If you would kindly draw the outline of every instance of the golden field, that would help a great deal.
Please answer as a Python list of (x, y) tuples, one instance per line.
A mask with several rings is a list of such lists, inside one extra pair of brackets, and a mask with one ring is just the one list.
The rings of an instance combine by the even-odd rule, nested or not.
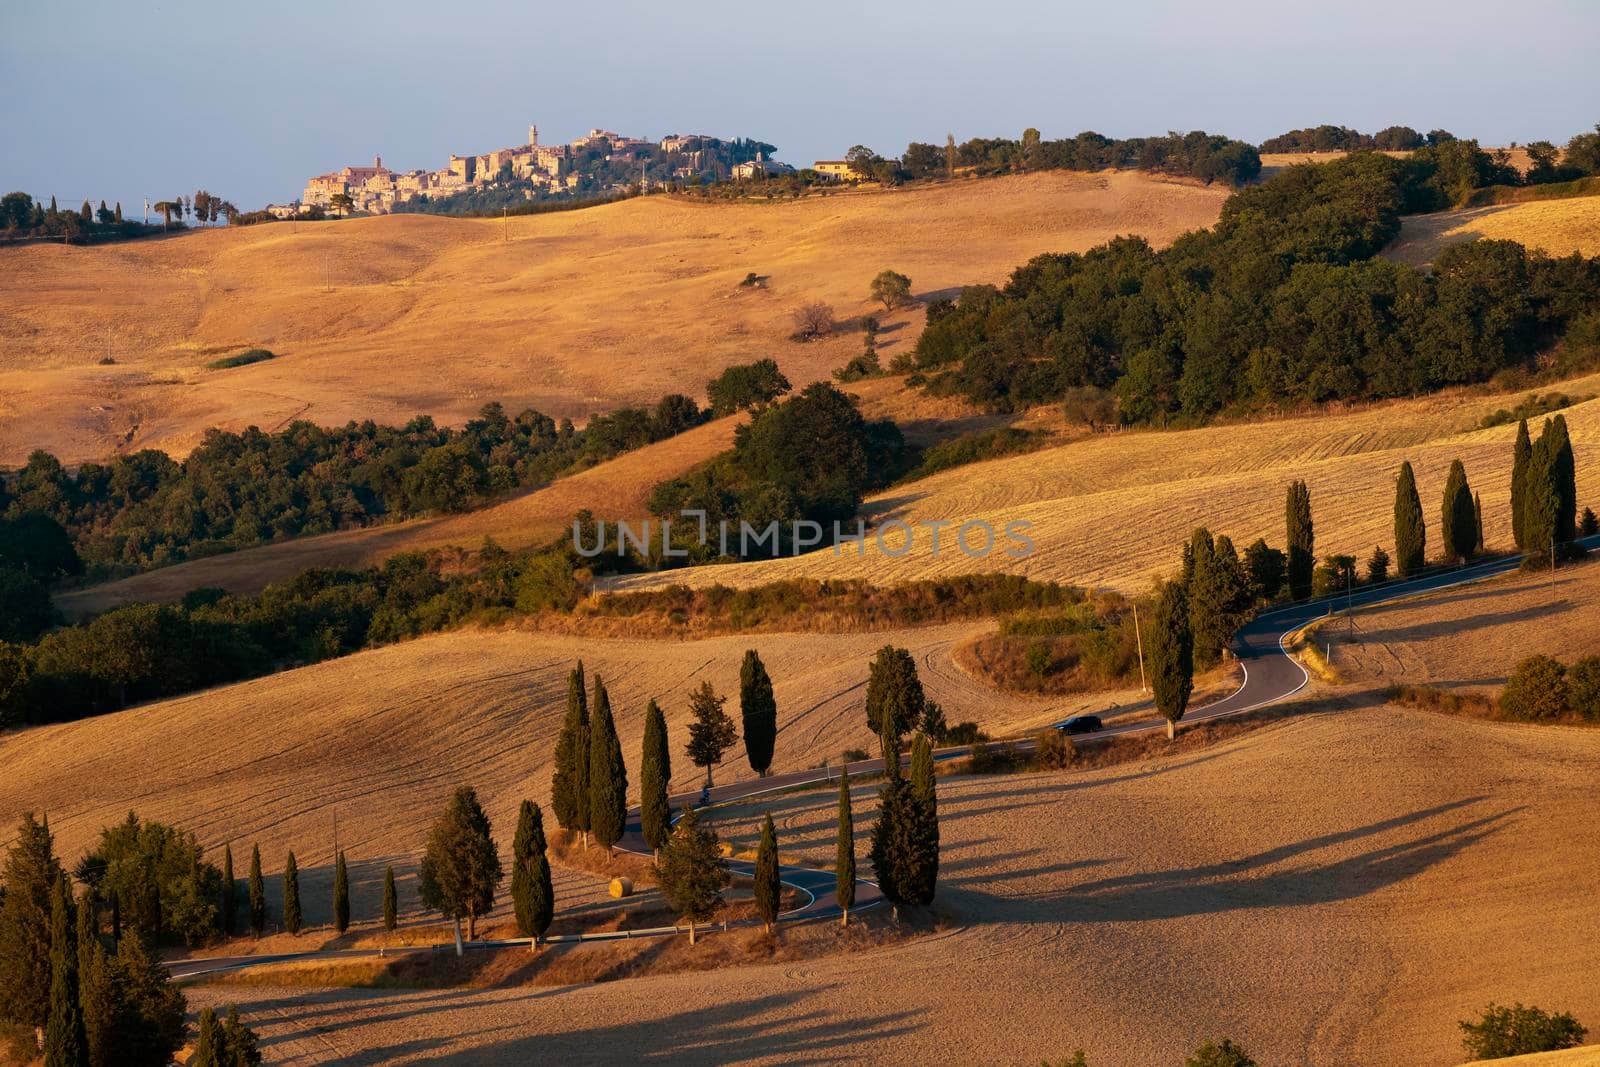
[[(1259, 536), (1283, 546), (1285, 487), (1296, 478), (1308, 481), (1319, 555), (1345, 551), (1364, 560), (1376, 544), (1392, 547), (1393, 486), (1401, 461), (1412, 461), (1436, 548), (1440, 500), (1450, 463), (1461, 457), (1473, 489), (1482, 494), (1486, 542), (1492, 549), (1510, 542), (1509, 481), (1514, 424), (1474, 430), (1484, 415), (1515, 405), (1525, 394), (1498, 395), (1455, 391), (1365, 408), (1187, 430), (1109, 432), (1032, 453), (960, 467), (884, 492), (862, 507), (875, 523), (899, 519), (916, 532), (912, 550), (901, 554), (905, 534), (892, 527), (880, 543), (869, 535), (864, 552), (848, 545), (796, 557), (730, 566), (710, 566), (618, 579), (618, 587), (637, 588), (668, 584), (749, 586), (789, 577), (864, 577), (877, 584), (995, 570), (1125, 592), (1142, 592), (1152, 579), (1177, 570), (1180, 548), (1197, 525), (1231, 537), (1240, 550)], [(946, 530), (936, 559), (925, 523), (987, 521), (997, 532), (1013, 521), (1026, 521), (1036, 550), (1022, 558), (1007, 558), (1002, 540), (990, 555), (975, 559), (952, 549), (955, 527)], [(1564, 411), (1576, 452), (1580, 504), (1600, 508), (1600, 399)], [(1600, 394), (1600, 375), (1592, 375), (1559, 385), (1572, 396)], [(981, 531), (972, 531), (970, 544), (981, 546)]]
[[(1518, 728), (1382, 707), (1346, 710), (1315, 696), (1300, 698), (1300, 716), (1196, 754), (1080, 773), (944, 778), (940, 784), (942, 930), (901, 944), (808, 960), (545, 989), (356, 990), (223, 986), (190, 989), (194, 1006), (236, 1000), (281, 1062), (342, 1056), (398, 1063), (646, 1060), (670, 1048), (674, 1062), (1055, 1062), (1082, 1046), (1093, 1064), (1176, 1063), (1204, 1039), (1231, 1036), (1263, 1063), (1387, 1067), (1459, 1062), (1459, 1019), (1473, 1018), (1492, 998), (1572, 1011), (1591, 1026), (1600, 1013), (1589, 948), (1600, 934), (1600, 904), (1588, 888), (1600, 849), (1592, 813), (1593, 766), (1600, 757), (1600, 731)], [(722, 814), (718, 823), (747, 843), (762, 812), (772, 810), (783, 850), (825, 861), (832, 856), (835, 797), (828, 791), (783, 795)], [(870, 822), (872, 788), (856, 789), (858, 830)]]
[(1445, 246), (1476, 239), (1513, 240), (1556, 257), (1577, 253), (1590, 257), (1600, 255), (1600, 195), (1472, 208), (1404, 218), (1400, 235), (1384, 254), (1402, 262), (1421, 267), (1431, 262)]
[[(1158, 245), (1214, 221), (1229, 191), (1127, 174), (1048, 173), (901, 190), (850, 192), (789, 202), (708, 203), (656, 196), (583, 210), (499, 220), (404, 216), (221, 229), (103, 247), (37, 245), (0, 250), (0, 465), (15, 466), (37, 447), (72, 463), (148, 446), (184, 454), (208, 427), (274, 429), (297, 417), (326, 425), (367, 418), (398, 424), (422, 412), (458, 424), (491, 400), (577, 420), (627, 403), (651, 403), (670, 391), (701, 395), (707, 379), (728, 364), (772, 355), (797, 386), (826, 376), (861, 350), (858, 330), (806, 345), (788, 341), (795, 307), (826, 300), (844, 321), (869, 312), (868, 283), (884, 267), (907, 273), (919, 297), (1005, 278), (1013, 268), (1041, 252), (1083, 250), (1119, 234), (1139, 233)], [(887, 360), (913, 344), (919, 313), (889, 316), (880, 349)], [(271, 349), (274, 361), (226, 370), (203, 369), (213, 359), (253, 346)], [(750, 271), (770, 278), (765, 291), (739, 288)]]

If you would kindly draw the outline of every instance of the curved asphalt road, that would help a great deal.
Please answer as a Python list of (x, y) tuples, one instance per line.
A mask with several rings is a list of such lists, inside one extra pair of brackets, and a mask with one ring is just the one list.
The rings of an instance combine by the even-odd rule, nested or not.
[[(1256, 617), (1235, 635), (1234, 648), (1245, 678), (1238, 689), (1226, 697), (1189, 712), (1182, 721), (1194, 723), (1240, 715), (1289, 698), (1309, 684), (1309, 673), (1283, 648), (1287, 638), (1302, 627), (1333, 612), (1400, 599), (1502, 575), (1519, 567), (1522, 557), (1513, 554), (1412, 579), (1271, 611)], [(784, 865), (780, 867), (780, 880), (801, 892), (806, 901), (779, 917), (782, 922), (839, 917), (834, 872)], [(740, 802), (798, 787), (837, 781), (838, 768), (814, 768), (716, 787), (710, 790), (710, 805)], [(176, 961), (168, 966), (175, 977), (190, 977), (204, 973), (270, 963), (322, 958), (371, 957), (371, 949), (336, 949), (284, 955), (223, 957)], [(1155, 716), (1110, 726), (1080, 742), (1166, 729), (1165, 719)], [(638, 809), (632, 809), (620, 849), (641, 855), (651, 855), (640, 831)], [(679, 928), (667, 927), (611, 934), (567, 936), (550, 941), (605, 940), (674, 934)], [(883, 903), (875, 882), (858, 878), (854, 912)], [(869, 775), (883, 771), (882, 759), (849, 763), (851, 775)], [(942, 762), (970, 755), (970, 745), (937, 750), (934, 757)], [(671, 797), (674, 810), (701, 804), (699, 791)], [(747, 879), (753, 872), (753, 862), (729, 860), (731, 871)], [(525, 940), (472, 942), (470, 947), (498, 947), (527, 944)], [(1588, 548), (1600, 547), (1600, 535), (1578, 542)], [(1034, 743), (1031, 739), (1019, 742), (1016, 748), (1027, 752)], [(410, 951), (429, 951), (448, 946), (434, 946)]]

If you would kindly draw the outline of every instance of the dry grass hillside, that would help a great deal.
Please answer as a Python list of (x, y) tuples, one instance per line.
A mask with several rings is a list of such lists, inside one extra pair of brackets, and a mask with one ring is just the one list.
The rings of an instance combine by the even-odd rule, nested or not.
[[(1509, 543), (1509, 477), (1514, 424), (1476, 431), (1482, 417), (1522, 398), (1455, 392), (1357, 410), (1180, 431), (1104, 434), (1029, 454), (960, 467), (889, 491), (867, 502), (865, 510), (878, 520), (899, 519), (918, 531), (912, 550), (899, 555), (904, 533), (893, 529), (884, 535), (888, 554), (869, 536), (864, 556), (851, 548), (752, 564), (696, 568), (620, 580), (632, 588), (672, 583), (748, 586), (788, 577), (867, 577), (877, 584), (993, 569), (1134, 593), (1177, 566), (1180, 547), (1198, 524), (1231, 537), (1240, 549), (1258, 537), (1283, 545), (1285, 486), (1300, 477), (1310, 485), (1318, 553), (1349, 552), (1364, 559), (1376, 544), (1392, 545), (1393, 480), (1403, 459), (1413, 462), (1430, 525), (1436, 527), (1440, 496), (1452, 460), (1464, 460), (1472, 487), (1483, 496), (1486, 542), (1492, 547)], [(1036, 550), (1025, 558), (1008, 559), (1000, 548), (975, 560), (951, 548), (955, 528), (946, 530), (937, 559), (923, 522), (985, 520), (998, 531), (1013, 521), (1028, 521)], [(1600, 509), (1600, 399), (1565, 410), (1577, 457), (1580, 503)], [(1600, 394), (1600, 375), (1562, 384), (1574, 396)]]
[(1384, 255), (1419, 267), (1430, 263), (1443, 248), (1456, 243), (1478, 239), (1512, 240), (1557, 257), (1576, 252), (1589, 257), (1600, 255), (1600, 195), (1456, 210), (1404, 218), (1401, 233)]
[(1592, 608), (1600, 591), (1600, 561), (1591, 561), (1554, 572), (1522, 574), (1392, 604), (1362, 609), (1355, 614), (1353, 632), (1337, 624), (1327, 628), (1335, 641), (1335, 655), (1340, 672), (1356, 682), (1431, 684), (1444, 688), (1495, 693), (1520, 660), (1535, 654), (1548, 654), (1566, 662), (1600, 653), (1600, 627), (1596, 627)]
[[(739, 667), (745, 649), (757, 648), (771, 673), (781, 712), (776, 768), (810, 767), (849, 748), (875, 747), (863, 713), (868, 661), (880, 646), (892, 642), (913, 651), (930, 694), (944, 705), (950, 722), (973, 719), (992, 731), (1038, 727), (1086, 705), (1086, 701), (1000, 696), (963, 674), (950, 657), (956, 644), (993, 624), (977, 622), (908, 630), (843, 635), (769, 634), (688, 641), (614, 640), (471, 630), (430, 637), (199, 694), (86, 720), (0, 734), (0, 841), (25, 809), (47, 810), (64, 854), (75, 859), (106, 825), (135, 807), (140, 814), (189, 826), (211, 847), (232, 841), (236, 854), (258, 840), (270, 869), (293, 847), (314, 887), (331, 877), (323, 855), (333, 809), (338, 808), (341, 840), (369, 874), (390, 862), (409, 868), (449, 790), (462, 781), (477, 785), (506, 848), (521, 798), (547, 798), (553, 748), (564, 711), (567, 673), (579, 657), (606, 681), (628, 765), (637, 773), (645, 702), (657, 698), (673, 734), (674, 789), (691, 789), (705, 775), (684, 757), (689, 693), (707, 679), (737, 704)], [(741, 745), (716, 772), (719, 782), (751, 776)], [(314, 922), (327, 897), (315, 887), (307, 894)], [(1136, 693), (1096, 694), (1093, 703), (1136, 701)], [(376, 894), (377, 883), (363, 878), (361, 892)]]
[[(651, 402), (668, 392), (700, 393), (708, 377), (727, 364), (772, 354), (797, 384), (824, 377), (860, 350), (854, 330), (808, 346), (787, 341), (794, 307), (827, 300), (844, 320), (868, 312), (867, 282), (886, 266), (908, 273), (919, 296), (998, 280), (1036, 253), (1085, 249), (1121, 233), (1141, 233), (1158, 245), (1214, 221), (1228, 191), (1123, 174), (1050, 173), (903, 190), (851, 193), (779, 203), (705, 203), (655, 197), (585, 210), (498, 221), (406, 216), (216, 230), (106, 247), (29, 246), (0, 251), (0, 465), (16, 465), (35, 447), (78, 462), (141, 446), (186, 452), (208, 426), (272, 428), (298, 416), (329, 425), (360, 417), (399, 423), (420, 412), (455, 424), (492, 400), (578, 419), (621, 404)], [(890, 320), (880, 347), (887, 359), (912, 343), (920, 318), (904, 312)], [(259, 345), (278, 353), (276, 360), (228, 370), (203, 369), (216, 357)], [(766, 291), (739, 288), (750, 271), (770, 278)]]
[[(945, 779), (940, 788), (942, 859), (938, 909), (953, 917), (941, 932), (888, 948), (806, 961), (552, 989), (310, 991), (235, 987), (192, 989), (195, 1005), (237, 999), (280, 1062), (345, 1056), (358, 1062), (591, 1063), (664, 1058), (687, 1063), (884, 1062), (1054, 1063), (1081, 1046), (1092, 1064), (1175, 1064), (1204, 1039), (1231, 1035), (1262, 1063), (1380, 1067), (1454, 1064), (1461, 1058), (1457, 1020), (1474, 1017), (1491, 998), (1570, 1010), (1592, 1026), (1600, 1017), (1590, 949), (1600, 935), (1600, 900), (1589, 890), (1600, 849), (1592, 808), (1600, 731), (1528, 730), (1392, 709), (1336, 710), (1305, 697), (1307, 715), (1194, 755), (1085, 773)], [(834, 797), (825, 791), (784, 796), (728, 814), (722, 823), (743, 833), (770, 806), (784, 851), (826, 860), (833, 853)], [(859, 818), (870, 818), (871, 787), (857, 790)]]

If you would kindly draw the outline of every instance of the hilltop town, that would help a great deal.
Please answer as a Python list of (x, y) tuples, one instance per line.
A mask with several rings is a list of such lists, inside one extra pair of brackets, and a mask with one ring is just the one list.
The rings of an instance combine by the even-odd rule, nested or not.
[(751, 139), (726, 139), (700, 134), (669, 134), (657, 142), (597, 128), (567, 143), (541, 144), (537, 125), (529, 125), (526, 143), (475, 155), (451, 155), (445, 168), (396, 171), (385, 166), (380, 155), (369, 165), (353, 165), (309, 178), (299, 202), (268, 208), (280, 218), (318, 209), (340, 212), (389, 213), (406, 204), (423, 200), (434, 201), (492, 187), (518, 190), (528, 200), (603, 192), (636, 183), (713, 181), (792, 173), (795, 168), (770, 159), (775, 146)]

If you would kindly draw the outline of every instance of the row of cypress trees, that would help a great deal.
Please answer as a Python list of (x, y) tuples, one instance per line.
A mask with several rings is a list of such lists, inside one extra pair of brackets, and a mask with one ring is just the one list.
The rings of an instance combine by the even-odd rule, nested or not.
[(1538, 557), (1574, 540), (1578, 534), (1574, 455), (1564, 415), (1557, 414), (1554, 418), (1545, 420), (1537, 441), (1531, 441), (1526, 419), (1520, 422), (1514, 444), (1511, 499), (1514, 541), (1519, 549)]
[[(246, 916), (251, 932), (259, 938), (265, 931), (268, 917), (264, 878), (261, 865), (260, 850), (257, 844), (253, 849), (246, 884)], [(290, 934), (298, 934), (303, 926), (303, 916), (297, 859), (292, 849), (286, 857), (282, 879), (283, 883), (282, 928)], [(230, 844), (224, 848), (222, 894), (219, 911), (221, 929), (224, 935), (231, 936), (238, 932), (239, 899)], [(348, 866), (345, 851), (339, 850), (336, 856), (333, 887), (333, 922), (336, 932), (341, 935), (348, 930), (351, 920)], [(385, 872), (383, 899), (383, 922), (386, 930), (395, 930), (398, 920), (398, 906), (393, 867), (389, 865)]]
[[(606, 687), (596, 674), (591, 699), (586, 691), (584, 666), (581, 661), (569, 672), (566, 714), (557, 740), (552, 788), (552, 807), (559, 826), (579, 833), (583, 842), (611, 848), (621, 839), (626, 827), (627, 772)], [(665, 717), (653, 698), (646, 706), (641, 771), (642, 832), (648, 845), (659, 853), (672, 827), (668, 791), (672, 775)], [(756, 650), (747, 650), (741, 665), (740, 701), (747, 757), (758, 775), (769, 775), (775, 747), (777, 708), (770, 677)], [(691, 730), (690, 755), (709, 770), (732, 740), (732, 726), (721, 711), (721, 699), (705, 685), (694, 701), (700, 721)]]

